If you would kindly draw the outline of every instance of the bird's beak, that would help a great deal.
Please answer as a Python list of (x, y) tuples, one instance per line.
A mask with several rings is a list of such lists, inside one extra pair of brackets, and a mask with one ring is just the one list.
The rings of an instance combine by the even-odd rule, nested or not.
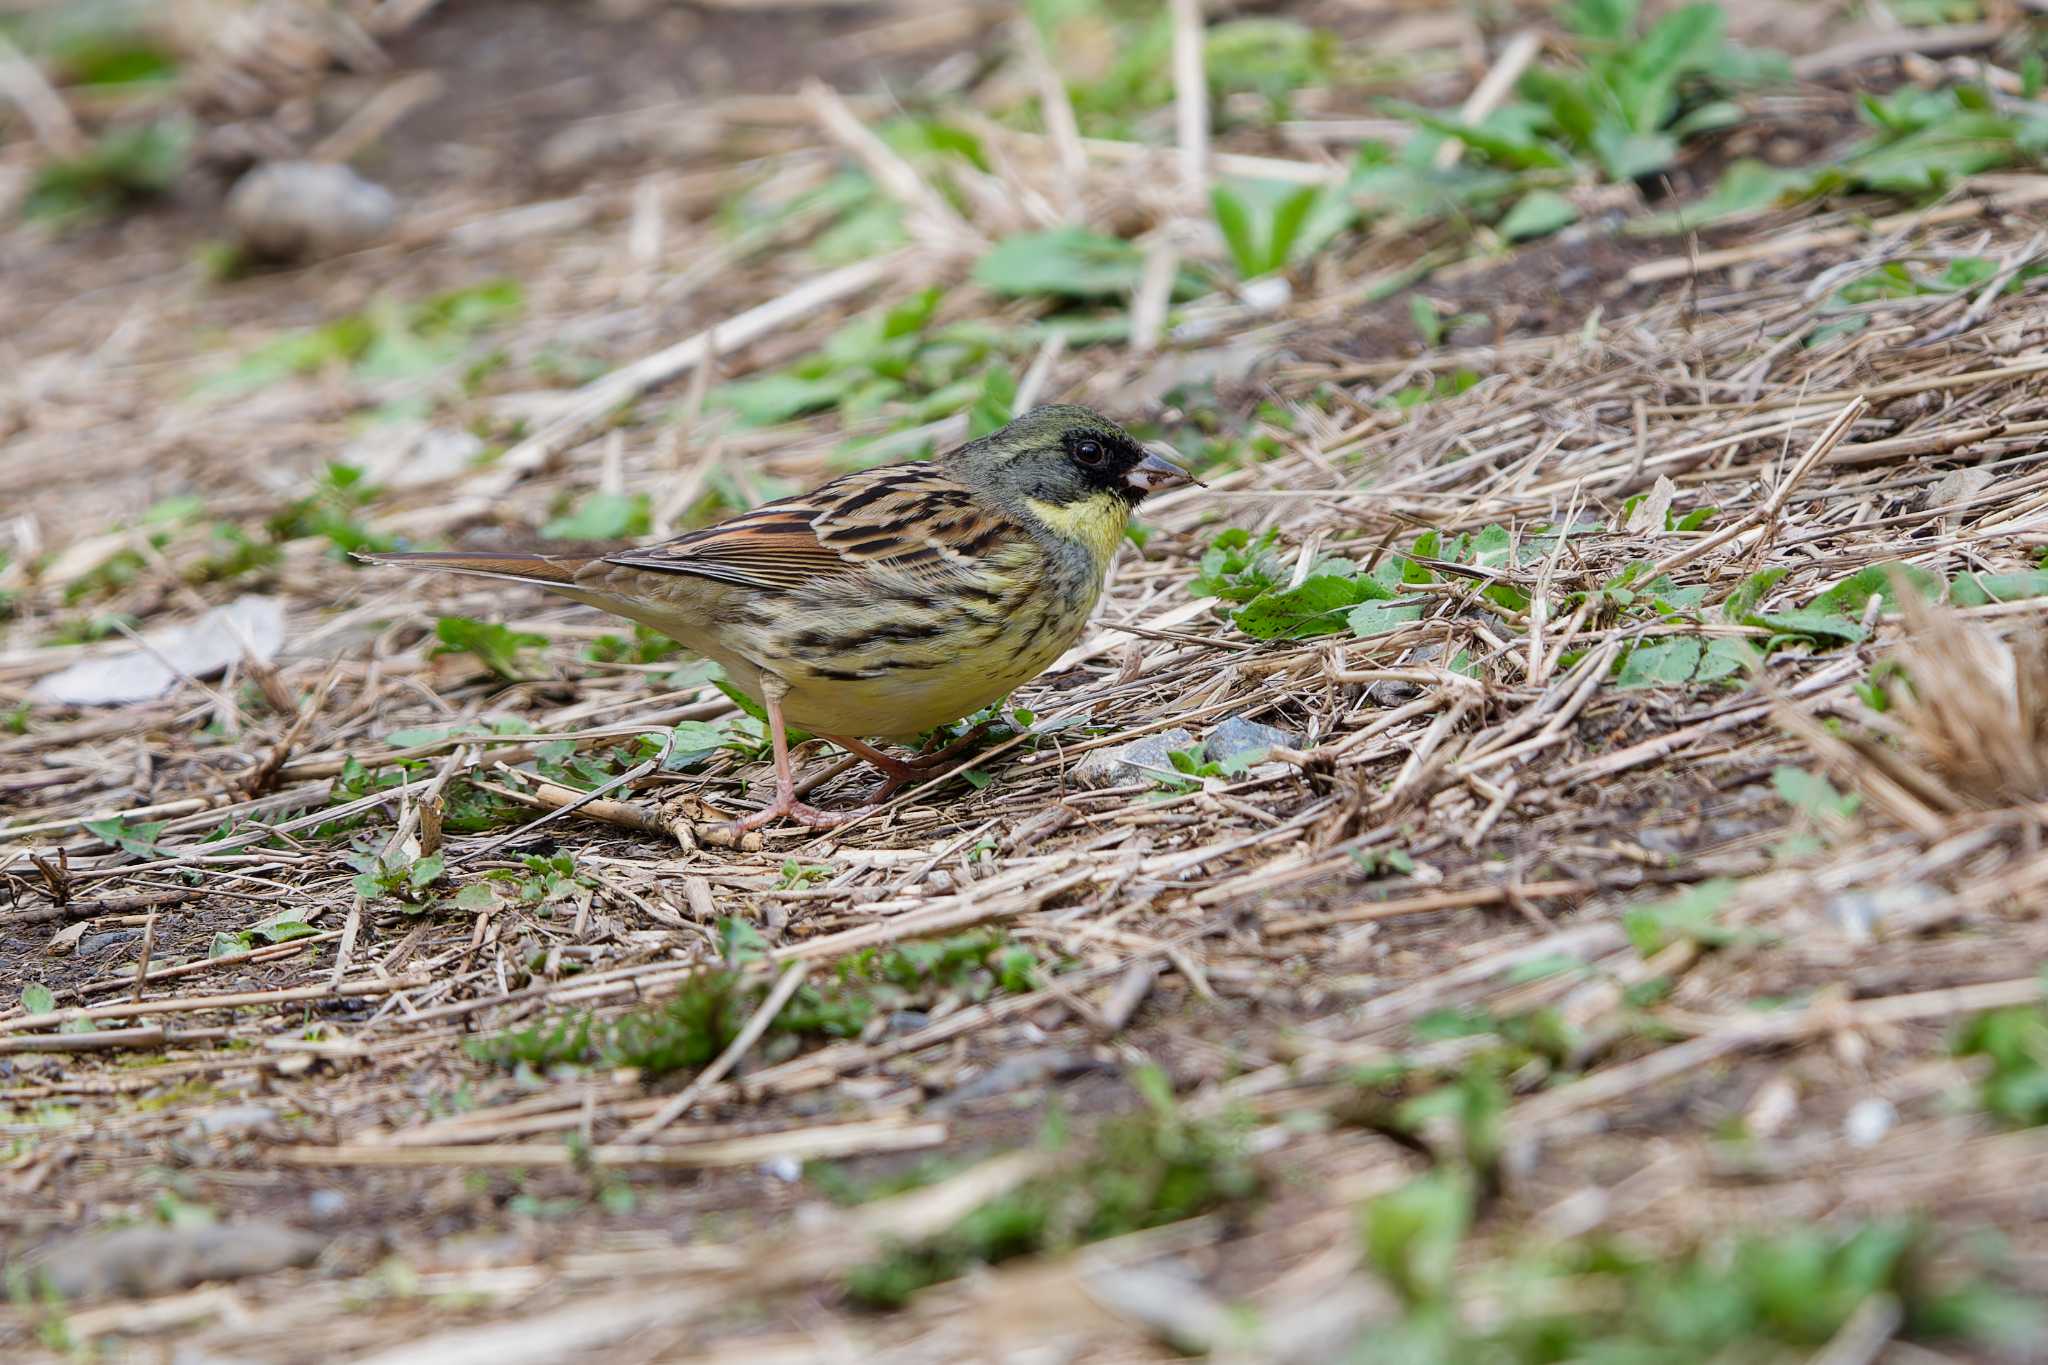
[(1182, 466), (1162, 453), (1155, 447), (1148, 447), (1145, 457), (1127, 472), (1126, 481), (1134, 489), (1142, 493), (1149, 493), (1189, 484), (1202, 485), (1202, 481)]

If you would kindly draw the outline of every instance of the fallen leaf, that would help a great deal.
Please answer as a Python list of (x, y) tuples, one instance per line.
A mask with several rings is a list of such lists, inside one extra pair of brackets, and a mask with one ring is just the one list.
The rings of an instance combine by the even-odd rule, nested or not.
[(120, 704), (152, 700), (170, 693), (186, 678), (201, 679), (220, 674), (232, 664), (247, 658), (266, 662), (277, 654), (285, 639), (284, 607), (278, 599), (248, 594), (225, 606), (210, 611), (191, 624), (148, 632), (142, 637), (144, 646), (88, 659), (40, 680), (30, 692), (34, 701), (84, 706)]

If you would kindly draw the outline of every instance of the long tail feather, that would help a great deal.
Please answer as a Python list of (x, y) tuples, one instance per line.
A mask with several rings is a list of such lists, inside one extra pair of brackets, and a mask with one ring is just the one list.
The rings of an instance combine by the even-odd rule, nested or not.
[(501, 580), (523, 582), (558, 589), (574, 585), (577, 572), (591, 562), (587, 557), (534, 554), (502, 554), (490, 552), (411, 552), (407, 553), (359, 553), (354, 557), (365, 562), (458, 573)]

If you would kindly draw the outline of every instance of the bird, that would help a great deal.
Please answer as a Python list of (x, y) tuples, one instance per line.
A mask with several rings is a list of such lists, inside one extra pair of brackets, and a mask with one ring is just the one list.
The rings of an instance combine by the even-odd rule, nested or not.
[[(733, 838), (783, 819), (814, 829), (831, 828), (876, 808), (905, 783), (925, 774), (961, 746), (907, 761), (868, 741), (904, 742), (984, 708), (1037, 676), (1080, 639), (1135, 507), (1149, 494), (1200, 482), (1188, 469), (1085, 405), (1055, 404), (1036, 407), (995, 431), (932, 459), (872, 467), (649, 546), (592, 556), (543, 553), (427, 552), (360, 554), (366, 562), (533, 584), (649, 627), (723, 667), (728, 682), (763, 708), (772, 747), (776, 795), (769, 804), (725, 827)], [(817, 734), (878, 768), (887, 780), (871, 800), (851, 810), (826, 811), (799, 801), (786, 735), (789, 725)]]

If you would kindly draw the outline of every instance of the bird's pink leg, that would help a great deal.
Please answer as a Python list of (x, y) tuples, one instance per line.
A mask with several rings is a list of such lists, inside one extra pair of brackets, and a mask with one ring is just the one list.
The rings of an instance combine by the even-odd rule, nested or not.
[(858, 812), (839, 813), (823, 811), (798, 800), (778, 696), (764, 688), (764, 702), (774, 759), (776, 795), (771, 804), (730, 824), (731, 833), (736, 836), (755, 830), (784, 817), (814, 829), (827, 829), (845, 822)]

